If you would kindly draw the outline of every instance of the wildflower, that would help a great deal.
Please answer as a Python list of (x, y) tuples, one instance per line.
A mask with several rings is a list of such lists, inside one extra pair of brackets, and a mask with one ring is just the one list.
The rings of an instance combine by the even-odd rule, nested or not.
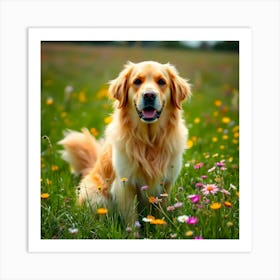
[(134, 227), (135, 225), (136, 228), (140, 228), (141, 226), (140, 222), (139, 221), (135, 221)]
[(229, 208), (232, 206), (232, 203), (228, 201), (225, 201), (224, 203), (224, 207), (225, 206)]
[(224, 145), (220, 145), (220, 149), (223, 150), (225, 149), (225, 146)]
[(168, 197), (168, 194), (167, 193), (163, 193), (159, 195), (162, 197)]
[(200, 162), (194, 165), (195, 170), (196, 169), (200, 169), (203, 165), (203, 162)]
[(80, 103), (85, 103), (86, 101), (86, 96), (84, 91), (80, 91), (82, 92), (79, 92), (78, 98)]
[(205, 195), (212, 194), (216, 194), (219, 190), (218, 186), (217, 186), (213, 184), (207, 184), (207, 186), (206, 184), (202, 190), (202, 193)]
[(221, 189), (220, 192), (226, 195), (231, 195), (231, 194), (228, 190), (224, 189)]
[(194, 236), (193, 235), (193, 231), (190, 230), (188, 231), (184, 234), (188, 237)]
[(227, 140), (229, 137), (228, 135), (223, 135), (222, 138), (223, 140)]
[(178, 216), (177, 219), (180, 223), (186, 223), (186, 221), (187, 221), (189, 217), (186, 215), (180, 215), (182, 216)]
[(68, 230), (71, 235), (76, 235), (78, 232), (78, 228), (72, 227), (71, 226)]
[(196, 124), (200, 123), (200, 118), (195, 118), (194, 121), (195, 125)]
[(216, 137), (212, 137), (212, 142), (214, 142), (214, 143), (218, 141), (218, 138)]
[(154, 204), (158, 204), (158, 203), (162, 202), (162, 199), (160, 199), (157, 197), (152, 196), (148, 198), (149, 202), (150, 203)]
[(46, 180), (46, 184), (49, 185), (53, 184), (52, 183), (52, 181), (47, 178)]
[(102, 190), (102, 186), (98, 185), (100, 186), (97, 186), (97, 190), (100, 191)]
[(214, 158), (220, 156), (218, 155), (220, 154), (216, 153), (211, 156)]
[(216, 168), (216, 166), (211, 167), (213, 168), (208, 169), (208, 173), (209, 173), (213, 172)]
[(97, 136), (99, 133), (97, 129), (95, 128), (91, 128), (90, 130), (93, 136)]
[(189, 139), (187, 142), (187, 148), (189, 149), (193, 147), (194, 143), (193, 141)]
[(141, 191), (146, 191), (149, 187), (145, 185), (141, 187)]
[(220, 107), (222, 105), (222, 101), (220, 100), (216, 100), (215, 99), (214, 104), (216, 107)]
[(211, 209), (216, 210), (220, 209), (221, 207), (221, 203), (215, 202), (216, 203), (212, 203), (210, 206)]
[(182, 202), (178, 202), (174, 204), (174, 207), (176, 208), (180, 208), (184, 205), (183, 204)]
[(155, 219), (151, 221), (150, 224), (160, 225), (164, 225), (168, 223), (162, 219)]
[(232, 189), (236, 190), (238, 188), (234, 185), (232, 184), (231, 183), (229, 188)]
[(196, 189), (197, 188), (200, 188), (204, 186), (205, 185), (201, 182), (199, 182), (195, 184)]
[(97, 214), (104, 215), (108, 213), (108, 210), (105, 208), (98, 208), (97, 210)]
[(201, 236), (197, 236), (193, 238), (196, 240), (202, 240), (204, 238)]
[(170, 236), (171, 239), (174, 239), (178, 236), (176, 235), (178, 234), (174, 233), (175, 234), (171, 233)]
[(122, 177), (121, 180), (123, 182), (127, 182), (129, 180), (125, 177)]
[(153, 219), (154, 221), (155, 217), (150, 215), (148, 215), (148, 216), (143, 218), (142, 221), (145, 222), (149, 222), (150, 223)]
[(126, 230), (126, 232), (130, 233), (131, 231), (132, 233), (132, 228), (131, 227), (127, 227)]
[(54, 165), (51, 167), (52, 171), (57, 171), (59, 169), (57, 165)]
[(47, 199), (49, 196), (49, 194), (47, 193), (42, 193), (41, 196), (42, 199)]
[(198, 218), (193, 216), (189, 217), (188, 217), (187, 221), (185, 222), (190, 225), (194, 225), (198, 223)]
[(192, 203), (198, 203), (200, 199), (200, 195), (195, 194), (193, 195), (189, 195), (188, 197)]
[(218, 133), (221, 133), (223, 130), (223, 128), (219, 127), (217, 130)]
[(207, 179), (209, 177), (206, 175), (202, 175), (201, 178), (203, 179)]
[(172, 205), (167, 207), (167, 211), (171, 212), (175, 210), (175, 207)]
[(217, 167), (224, 167), (225, 165), (226, 164), (222, 161), (218, 162), (216, 164)]
[(104, 123), (107, 124), (111, 123), (112, 119), (112, 117), (110, 116), (106, 117), (105, 116)]
[(222, 121), (224, 124), (229, 124), (231, 121), (232, 120), (228, 117), (224, 117), (223, 116)]
[(74, 89), (71, 85), (67, 85), (64, 90), (65, 93), (67, 94), (71, 94), (74, 90)]
[(239, 136), (239, 132), (235, 132), (234, 134), (234, 138), (238, 138)]
[(233, 222), (229, 221), (229, 223), (228, 221), (226, 225), (229, 227), (232, 227), (234, 225)]
[(47, 97), (46, 104), (47, 105), (49, 106), (52, 105), (54, 101), (53, 100), (50, 96), (48, 99)]

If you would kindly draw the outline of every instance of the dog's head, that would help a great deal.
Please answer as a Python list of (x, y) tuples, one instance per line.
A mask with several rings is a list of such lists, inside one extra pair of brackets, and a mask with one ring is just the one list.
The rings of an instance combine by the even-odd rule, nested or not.
[(169, 64), (162, 64), (152, 61), (145, 61), (140, 63), (127, 63), (124, 69), (115, 80), (110, 82), (109, 92), (111, 96), (118, 100), (118, 107), (119, 109), (127, 107), (133, 108), (143, 122), (148, 123), (156, 122), (160, 117), (165, 108), (173, 107), (175, 109), (181, 109), (181, 102), (191, 95), (190, 86), (186, 80), (180, 77), (175, 67)]

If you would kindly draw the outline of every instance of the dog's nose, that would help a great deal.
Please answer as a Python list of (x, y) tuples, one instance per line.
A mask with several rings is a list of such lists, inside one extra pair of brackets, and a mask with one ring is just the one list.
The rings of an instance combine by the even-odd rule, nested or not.
[(144, 92), (143, 95), (144, 100), (147, 101), (154, 101), (156, 97), (156, 93), (154, 92)]

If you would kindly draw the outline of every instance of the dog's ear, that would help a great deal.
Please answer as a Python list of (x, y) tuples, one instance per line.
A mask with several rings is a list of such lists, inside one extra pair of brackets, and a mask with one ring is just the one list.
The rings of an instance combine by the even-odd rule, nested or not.
[(118, 109), (122, 108), (126, 106), (128, 99), (128, 80), (132, 70), (134, 66), (134, 63), (130, 62), (128, 62), (124, 67), (124, 69), (122, 70), (117, 78), (109, 82), (109, 95), (114, 98), (118, 100), (119, 102)]
[(181, 104), (184, 100), (191, 97), (191, 86), (186, 80), (181, 77), (180, 77), (178, 72), (174, 66), (169, 63), (165, 65), (170, 78), (171, 84), (171, 101), (173, 102), (174, 106), (178, 108), (178, 109), (182, 109)]

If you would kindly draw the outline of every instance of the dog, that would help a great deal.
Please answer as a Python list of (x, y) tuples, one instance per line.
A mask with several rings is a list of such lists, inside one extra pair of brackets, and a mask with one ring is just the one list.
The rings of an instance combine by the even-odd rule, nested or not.
[[(182, 163), (182, 157), (186, 146), (188, 131), (182, 116), (182, 102), (191, 97), (191, 87), (187, 80), (181, 77), (175, 67), (169, 63), (163, 64), (153, 61), (145, 61), (138, 63), (128, 62), (117, 78), (109, 82), (109, 96), (115, 99), (112, 121), (106, 128), (104, 135), (104, 139), (97, 141), (85, 127), (82, 132), (68, 131), (59, 143), (64, 147), (62, 158), (70, 163), (73, 171), (82, 177), (78, 187), (78, 204), (88, 202), (94, 209), (101, 206), (108, 207), (115, 203), (126, 221), (134, 221), (138, 219), (138, 215), (149, 203), (147, 197), (157, 197), (164, 193), (169, 193), (179, 174)], [(144, 185), (146, 190), (142, 191)]]

